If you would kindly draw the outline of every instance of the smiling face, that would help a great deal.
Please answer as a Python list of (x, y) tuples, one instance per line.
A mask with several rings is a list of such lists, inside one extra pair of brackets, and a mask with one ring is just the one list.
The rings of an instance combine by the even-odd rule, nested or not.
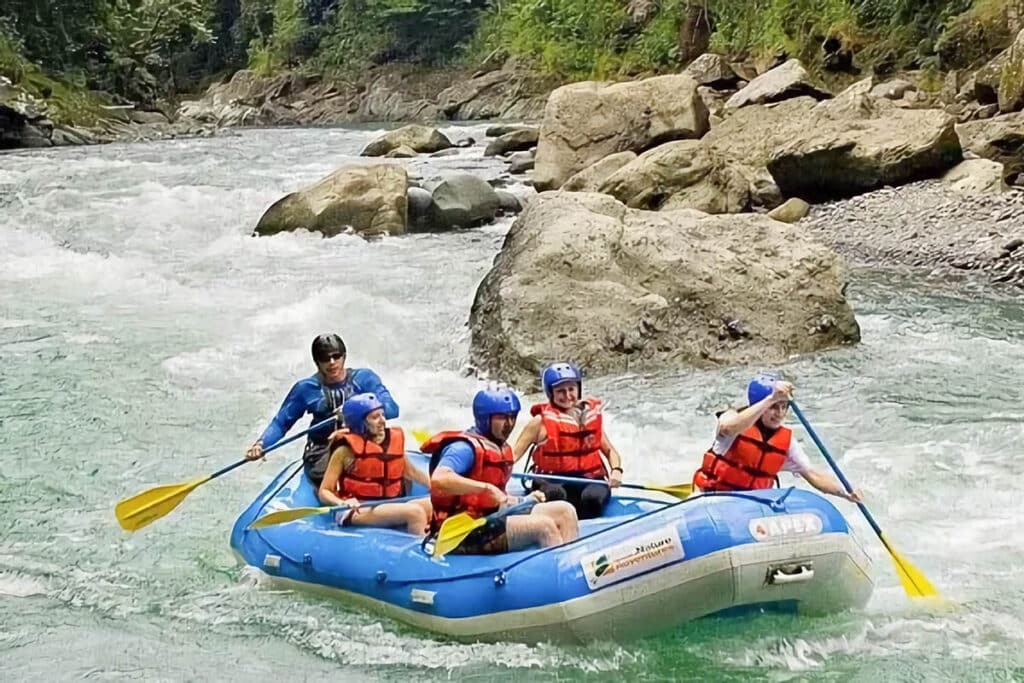
[(375, 441), (382, 440), (385, 434), (386, 424), (383, 408), (378, 408), (367, 414), (365, 420), (365, 426), (368, 437)]
[(329, 384), (340, 382), (345, 378), (345, 355), (338, 353), (332, 353), (326, 358), (322, 359), (318, 359), (317, 364), (318, 369), (321, 374)]
[(557, 407), (564, 410), (571, 408), (577, 404), (579, 400), (579, 384), (574, 380), (568, 380), (554, 385), (551, 389), (552, 395), (551, 399), (553, 404)]

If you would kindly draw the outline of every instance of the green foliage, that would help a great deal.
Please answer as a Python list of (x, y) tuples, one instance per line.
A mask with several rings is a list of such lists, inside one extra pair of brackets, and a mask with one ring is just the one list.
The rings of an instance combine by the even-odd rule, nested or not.
[[(822, 41), (837, 37), (845, 48), (856, 52), (858, 66), (919, 67), (937, 74), (940, 67), (976, 65), (1009, 42), (1006, 8), (1010, 0), (656, 0), (637, 16), (630, 16), (636, 0), (5, 0), (0, 7), (0, 72), (43, 93), (59, 91), (68, 111), (89, 109), (87, 89), (104, 90), (135, 101), (148, 101), (194, 87), (217, 74), (247, 66), (267, 75), (289, 67), (310, 71), (359, 73), (372, 64), (400, 61), (431, 65), (517, 56), (533, 63), (536, 68), (565, 77), (606, 79), (681, 68), (681, 22), (695, 6), (709, 11), (712, 49), (739, 57), (762, 56), (781, 51), (804, 60), (811, 68), (820, 63)], [(86, 97), (79, 108), (74, 92)]]

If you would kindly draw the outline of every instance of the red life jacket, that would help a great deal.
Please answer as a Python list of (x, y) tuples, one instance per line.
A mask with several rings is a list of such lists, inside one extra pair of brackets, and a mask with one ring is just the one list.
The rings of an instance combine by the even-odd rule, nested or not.
[[(474, 464), (466, 477), (478, 481), (491, 484), (503, 491), (509, 480), (514, 462), (514, 457), (511, 447), (506, 443), (500, 447), (481, 435), (471, 431), (448, 431), (435, 434), (421, 446), (421, 451), (431, 455), (429, 470), (432, 475), (440, 459), (440, 452), (450, 443), (457, 440), (467, 441), (474, 448)], [(469, 494), (455, 495), (442, 491), (432, 481), (430, 489), (430, 495), (433, 512), (430, 529), (436, 533), (445, 519), (452, 515), (465, 512), (476, 518), (490, 514), (498, 510), (490, 497), (484, 494)]]
[(540, 416), (548, 440), (535, 448), (532, 453), (533, 471), (539, 473), (581, 477), (593, 479), (605, 479), (607, 474), (600, 448), (603, 436), (603, 421), (601, 400), (586, 397), (583, 402), (583, 418), (578, 421), (569, 413), (558, 408), (550, 403), (536, 404), (530, 408), (531, 415)]
[(398, 497), (402, 495), (405, 459), (404, 434), (400, 428), (391, 427), (388, 431), (385, 450), (378, 444), (350, 431), (346, 432), (338, 440), (336, 447), (345, 444), (351, 449), (355, 457), (349, 467), (341, 473), (336, 490), (337, 495), (342, 498), (374, 499)]
[(696, 471), (693, 480), (694, 485), (705, 491), (722, 491), (764, 489), (770, 488), (775, 484), (776, 476), (786, 461), (792, 437), (792, 430), (781, 426), (765, 441), (759, 427), (756, 423), (737, 436), (725, 454), (718, 455), (710, 449), (704, 454), (701, 468)]

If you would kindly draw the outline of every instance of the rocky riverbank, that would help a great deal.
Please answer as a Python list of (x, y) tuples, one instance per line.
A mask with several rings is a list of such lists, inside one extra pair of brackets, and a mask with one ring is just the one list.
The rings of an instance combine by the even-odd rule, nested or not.
[(1024, 287), (1024, 202), (1024, 190), (997, 194), (960, 191), (943, 182), (933, 180), (880, 190), (846, 200), (826, 203), (812, 207), (810, 215), (799, 225), (852, 262), (867, 265), (908, 266), (939, 275), (973, 275), (991, 283), (1002, 283)]
[(186, 117), (168, 116), (162, 112), (137, 109), (133, 105), (119, 106), (94, 105), (96, 111), (91, 111), (88, 122), (76, 125), (56, 122), (61, 117), (56, 116), (45, 99), (34, 96), (0, 75), (0, 150), (19, 148), (43, 148), (73, 145), (99, 144), (117, 141), (137, 142), (170, 139), (183, 136), (209, 136), (216, 132), (217, 126)]

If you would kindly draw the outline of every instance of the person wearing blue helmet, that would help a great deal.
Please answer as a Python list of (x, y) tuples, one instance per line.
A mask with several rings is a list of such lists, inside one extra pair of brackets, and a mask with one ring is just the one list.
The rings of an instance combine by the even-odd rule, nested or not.
[(576, 509), (580, 520), (600, 517), (613, 489), (620, 484), (623, 471), (621, 456), (606, 434), (603, 425), (602, 401), (593, 397), (582, 398), (582, 373), (575, 364), (560, 362), (546, 366), (541, 373), (541, 383), (549, 401), (531, 406), (532, 418), (520, 434), (513, 448), (517, 461), (529, 452), (533, 461), (531, 472), (593, 480), (594, 484), (571, 484), (534, 480), (534, 487), (545, 494), (547, 500), (568, 500)]
[(855, 502), (861, 502), (861, 491), (850, 493), (829, 475), (811, 466), (810, 461), (790, 429), (782, 425), (794, 389), (793, 385), (773, 375), (763, 374), (754, 378), (748, 386), (746, 407), (736, 409), (729, 409), (719, 414), (713, 444), (704, 455), (701, 466), (694, 474), (693, 485), (704, 491), (728, 491), (762, 489), (770, 488), (777, 483), (777, 476), (780, 471), (787, 471), (803, 477), (817, 490)]
[(403, 527), (409, 533), (421, 536), (426, 534), (431, 512), (430, 502), (427, 497), (409, 502), (382, 504), (369, 509), (359, 509), (360, 502), (401, 497), (410, 488), (413, 481), (429, 488), (429, 479), (406, 456), (403, 431), (399, 428), (386, 426), (383, 403), (373, 393), (362, 393), (350, 397), (341, 408), (346, 428), (333, 432), (330, 441), (333, 450), (317, 494), (323, 504), (334, 506), (348, 505), (351, 510), (339, 516), (338, 523), (358, 526)]
[[(368, 392), (377, 396), (383, 406), (386, 419), (396, 419), (399, 414), (399, 407), (376, 373), (366, 368), (347, 369), (345, 365), (347, 350), (344, 342), (338, 334), (321, 334), (314, 339), (311, 349), (313, 359), (317, 367), (317, 373), (294, 384), (276, 414), (257, 441), (250, 446), (245, 455), (250, 460), (263, 458), (264, 449), (279, 441), (306, 413), (313, 415), (310, 424), (319, 423), (333, 416), (340, 418), (340, 410), (345, 400), (356, 394)], [(303, 454), (303, 463), (306, 474), (316, 486), (320, 484), (329, 459), (328, 444), (330, 435), (339, 424), (328, 424), (309, 434)]]
[[(445, 519), (462, 512), (476, 518), (489, 515), (507, 505), (518, 503), (505, 493), (515, 460), (508, 442), (521, 407), (519, 399), (511, 389), (492, 387), (478, 391), (473, 400), (474, 427), (464, 431), (441, 432), (428, 439), (420, 449), (430, 455), (430, 487), (432, 509), (431, 532), (437, 533)], [(529, 494), (538, 502), (529, 514), (510, 515), (475, 530), (452, 552), (459, 554), (494, 554), (538, 544), (542, 547), (550, 547), (574, 540), (578, 535), (577, 517), (574, 508), (564, 501), (546, 502), (542, 492)]]

